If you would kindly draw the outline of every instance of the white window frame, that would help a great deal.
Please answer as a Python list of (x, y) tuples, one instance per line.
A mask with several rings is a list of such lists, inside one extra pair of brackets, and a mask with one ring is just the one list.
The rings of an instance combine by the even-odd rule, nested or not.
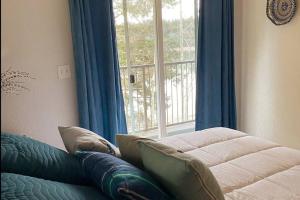
[(162, 12), (162, 4), (161, 0), (155, 0), (155, 10), (154, 8), (155, 16), (155, 20), (156, 42), (156, 71), (157, 85), (156, 83), (157, 89), (157, 100), (158, 110), (157, 108), (158, 124), (159, 133), (158, 138), (163, 137), (167, 135), (166, 126), (166, 117), (165, 86), (164, 59), (163, 35), (163, 31)]

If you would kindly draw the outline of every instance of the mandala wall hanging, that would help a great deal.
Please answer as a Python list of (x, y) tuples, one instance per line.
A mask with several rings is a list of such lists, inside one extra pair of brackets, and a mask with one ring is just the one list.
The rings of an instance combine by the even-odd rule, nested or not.
[(287, 23), (291, 21), (291, 20), (294, 16), (296, 11), (296, 0), (267, 0), (267, 8), (266, 10), (268, 18), (276, 25), (282, 25)]

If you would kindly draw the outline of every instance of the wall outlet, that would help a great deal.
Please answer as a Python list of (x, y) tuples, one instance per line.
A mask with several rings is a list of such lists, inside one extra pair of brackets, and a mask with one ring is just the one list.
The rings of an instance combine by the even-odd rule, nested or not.
[(58, 78), (59, 80), (66, 79), (70, 79), (71, 77), (71, 73), (70, 66), (68, 65), (60, 65), (62, 66), (58, 66)]

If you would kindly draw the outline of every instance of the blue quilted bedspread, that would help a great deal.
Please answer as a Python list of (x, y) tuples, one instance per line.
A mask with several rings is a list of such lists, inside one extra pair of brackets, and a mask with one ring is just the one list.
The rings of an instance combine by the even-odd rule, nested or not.
[(7, 173), (1, 173), (1, 199), (8, 200), (15, 200), (19, 199), (26, 200), (95, 200), (109, 200), (105, 197), (93, 187), (75, 185), (53, 181), (46, 180), (27, 176), (15, 174)]
[(50, 180), (80, 185), (85, 184), (88, 182), (85, 178), (84, 173), (80, 164), (79, 160), (75, 157), (71, 155), (66, 152), (49, 145), (30, 138), (25, 136), (15, 135), (11, 134), (1, 133), (1, 172), (20, 174)]

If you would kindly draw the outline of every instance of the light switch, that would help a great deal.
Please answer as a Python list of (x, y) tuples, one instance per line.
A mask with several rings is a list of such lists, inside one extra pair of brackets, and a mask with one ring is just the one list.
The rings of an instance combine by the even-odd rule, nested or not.
[(62, 66), (58, 66), (58, 79), (62, 80), (63, 79), (67, 79), (71, 78), (71, 73), (70, 66), (68, 65), (60, 65)]

